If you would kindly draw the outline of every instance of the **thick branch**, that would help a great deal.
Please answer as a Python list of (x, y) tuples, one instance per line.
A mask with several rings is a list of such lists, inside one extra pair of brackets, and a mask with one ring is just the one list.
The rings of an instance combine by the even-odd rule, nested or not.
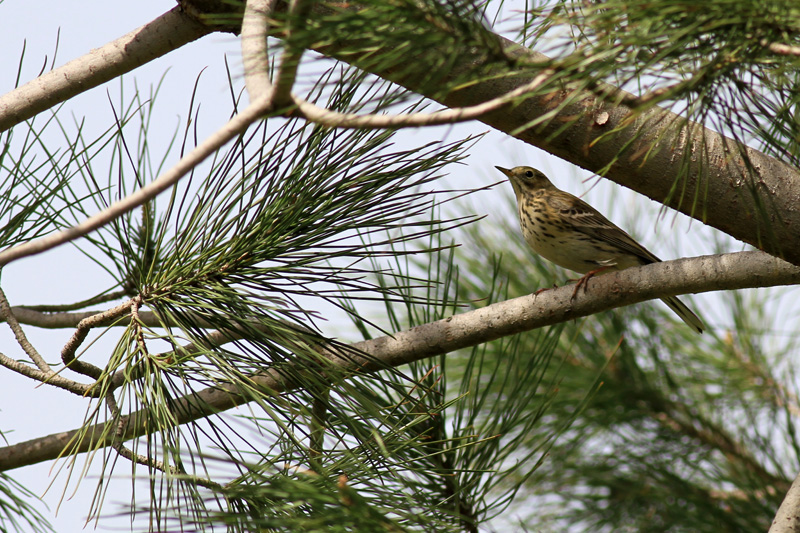
[[(619, 100), (636, 101), (635, 96), (601, 83), (595, 92), (565, 89), (527, 100), (511, 108), (503, 108), (479, 118), (482, 122), (591, 171), (599, 171), (607, 167), (604, 176), (770, 253), (800, 265), (800, 174), (795, 168), (693, 122), (686, 123), (676, 114), (656, 106), (638, 115), (627, 107), (600, 101), (595, 93), (616, 94)], [(469, 72), (481, 72), (484, 76), (494, 68), (502, 77), (467, 86), (443, 96), (434, 93), (439, 88), (426, 85), (427, 68), (423, 65), (414, 71), (371, 70), (375, 74), (453, 108), (474, 106), (502, 96), (531, 82), (534, 76), (507, 77), (508, 62), (491, 58), (484, 50), (464, 48), (449, 75), (451, 79)], [(510, 58), (526, 65), (552, 63), (548, 57), (496, 35)], [(360, 66), (359, 57), (351, 53), (353, 44), (346, 35), (332, 44), (316, 48), (321, 53)], [(369, 56), (379, 55), (382, 51), (371, 50)], [(752, 168), (755, 178), (750, 178), (748, 168)], [(688, 160), (688, 174), (684, 166)]]
[(800, 533), (800, 475), (798, 475), (785, 497), (775, 517), (769, 530), (769, 533)]
[[(738, 253), (677, 260), (601, 275), (591, 279), (587, 292), (581, 291), (572, 299), (573, 287), (567, 286), (502, 302), (387, 336), (352, 344), (349, 352), (332, 351), (327, 354), (330, 363), (347, 372), (371, 372), (387, 367), (394, 367), (490, 341), (506, 336), (590, 315), (598, 312), (641, 301), (689, 292), (703, 292), (800, 283), (800, 268), (760, 252)], [(201, 390), (196, 394), (179, 399), (171, 406), (179, 423), (187, 423), (245, 403), (249, 397), (231, 385)], [(74, 430), (0, 448), (0, 472), (57, 458), (78, 431)], [(274, 393), (280, 393), (298, 385), (271, 368), (253, 377), (252, 384)], [(78, 453), (110, 444), (103, 423), (90, 428)], [(123, 441), (146, 434), (147, 416), (142, 412), (135, 412), (129, 418)]]
[(177, 7), (149, 23), (56, 69), (51, 71), (0, 97), (0, 132), (5, 130), (51, 107), (87, 90), (98, 86), (205, 35), (213, 31), (185, 14), (181, 8)]

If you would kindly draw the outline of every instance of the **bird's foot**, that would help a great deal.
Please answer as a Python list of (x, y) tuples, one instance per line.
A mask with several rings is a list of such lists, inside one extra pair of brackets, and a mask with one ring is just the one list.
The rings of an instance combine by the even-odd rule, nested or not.
[(581, 278), (577, 279), (571, 279), (568, 281), (575, 281), (577, 282), (574, 289), (572, 294), (571, 299), (575, 298), (580, 288), (583, 286), (585, 292), (587, 288), (589, 279), (598, 274), (612, 267), (610, 266), (604, 266), (585, 273)]

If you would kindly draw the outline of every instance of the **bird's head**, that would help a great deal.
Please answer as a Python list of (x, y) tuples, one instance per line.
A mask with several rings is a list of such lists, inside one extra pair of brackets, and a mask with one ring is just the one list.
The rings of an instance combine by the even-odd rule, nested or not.
[(548, 178), (540, 171), (534, 168), (527, 166), (518, 166), (511, 169), (507, 169), (497, 166), (495, 167), (504, 174), (511, 183), (516, 195), (518, 196), (541, 189), (548, 189), (555, 188)]

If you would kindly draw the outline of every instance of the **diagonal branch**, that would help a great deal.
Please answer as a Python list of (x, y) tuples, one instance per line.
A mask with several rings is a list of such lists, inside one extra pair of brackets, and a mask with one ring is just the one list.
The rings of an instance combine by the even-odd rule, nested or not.
[(798, 475), (793, 482), (778, 510), (775, 516), (768, 533), (796, 533), (800, 532), (800, 475)]
[(0, 97), (0, 132), (7, 129), (81, 93), (133, 70), (213, 31), (214, 30), (198, 22), (176, 7), (149, 23), (52, 71), (46, 73), (24, 85)]
[(0, 317), (9, 324), (21, 348), (31, 358), (38, 368), (34, 368), (25, 363), (13, 359), (0, 352), (0, 365), (29, 378), (72, 392), (79, 395), (89, 394), (91, 386), (68, 379), (59, 375), (49, 366), (41, 355), (28, 340), (7, 299), (4, 291), (0, 288)]
[(0, 315), (8, 324), (14, 334), (17, 341), (20, 346), (36, 365), (43, 374), (50, 375), (54, 374), (53, 370), (35, 348), (29, 341), (14, 313), (8, 301), (4, 291), (0, 287)]
[[(330, 350), (324, 353), (330, 364), (345, 373), (365, 373), (406, 364), (526, 331), (582, 317), (624, 305), (677, 294), (792, 284), (800, 283), (800, 268), (760, 252), (743, 252), (664, 262), (598, 276), (592, 279), (588, 291), (582, 291), (572, 300), (573, 287), (567, 286), (509, 300), (386, 336), (352, 344), (347, 352)], [(250, 398), (233, 383), (205, 389), (176, 400), (171, 406), (179, 423), (184, 424), (243, 404)], [(0, 472), (57, 458), (80, 430), (72, 430), (0, 448)], [(252, 384), (274, 395), (301, 386), (275, 369), (268, 369), (252, 377)], [(111, 444), (105, 424), (98, 424), (87, 429), (77, 454)], [(122, 440), (129, 440), (146, 434), (148, 417), (140, 410), (129, 415)], [(230, 335), (220, 335), (220, 343), (233, 340)]]
[(88, 218), (79, 224), (62, 231), (12, 247), (0, 252), (0, 267), (21, 258), (41, 253), (60, 245), (74, 240), (90, 233), (150, 200), (176, 183), (196, 166), (225, 144), (240, 134), (252, 123), (260, 119), (271, 107), (270, 95), (256, 100), (177, 162), (174, 166), (153, 181), (126, 197), (116, 202), (102, 211)]

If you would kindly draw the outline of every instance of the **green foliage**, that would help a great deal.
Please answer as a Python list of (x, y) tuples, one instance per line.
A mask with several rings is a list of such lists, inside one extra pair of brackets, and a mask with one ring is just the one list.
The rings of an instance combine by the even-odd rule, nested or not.
[(37, 496), (6, 474), (0, 474), (0, 531), (28, 531), (36, 533), (45, 533), (55, 531), (40, 511), (27, 500), (38, 500)]
[[(156, 325), (133, 315), (101, 371), (96, 394), (101, 399), (89, 409), (84, 428), (70, 444), (74, 450), (90, 439), (89, 424), (103, 422), (106, 403), (112, 409), (103, 435), (113, 441), (132, 412), (150, 428), (148, 438), (134, 441), (126, 453), (133, 457), (132, 478), (150, 478), (149, 523), (165, 524), (174, 505), (179, 522), (201, 528), (223, 522), (244, 530), (260, 527), (314, 530), (330, 523), (331, 505), (337, 504), (342, 518), (354, 527), (380, 516), (398, 528), (454, 528), (460, 513), (452, 508), (453, 493), (426, 493), (420, 489), (452, 476), (428, 442), (434, 430), (428, 422), (449, 404), (433, 383), (427, 388), (400, 371), (388, 368), (375, 377), (352, 379), (321, 356), (319, 345), (349, 358), (347, 345), (325, 338), (317, 327), (320, 314), (312, 309), (325, 306), (356, 313), (354, 301), (382, 299), (435, 306), (432, 295), (407, 298), (405, 292), (422, 281), (401, 275), (388, 285), (367, 277), (375, 257), (396, 255), (393, 246), (447, 230), (470, 220), (440, 220), (426, 215), (439, 201), (433, 184), (445, 167), (458, 162), (474, 139), (402, 149), (392, 147), (393, 132), (325, 129), (296, 120), (268, 119), (241, 137), (209, 165), (173, 190), (164, 205), (155, 200), (88, 237), (95, 259), (114, 275), (119, 288), (140, 299), (137, 313), (154, 312)], [(117, 130), (103, 144), (115, 149), (108, 188), (95, 185), (91, 169), (86, 170), (86, 183), (105, 195), (86, 198), (102, 205), (127, 192), (131, 168), (136, 186), (146, 183), (154, 168), (147, 142), (130, 143), (125, 127), (137, 119), (146, 131), (153, 103), (140, 101), (138, 94), (119, 116)], [(385, 108), (403, 96), (393, 87), (374, 82), (366, 92), (362, 76), (342, 74), (347, 84), (320, 83), (315, 94), (340, 111)], [(179, 426), (178, 421), (194, 408), (192, 393), (203, 387), (232, 386), (252, 404), (254, 412), (241, 426), (221, 416)], [(253, 378), (266, 369), (279, 372), (293, 390), (278, 395), (255, 384)], [(342, 504), (339, 476), (344, 475), (358, 505)], [(101, 514), (106, 490), (100, 483), (89, 516)], [(299, 500), (276, 506), (274, 499), (291, 485)], [(115, 474), (118, 461), (102, 461), (102, 479)], [(407, 491), (408, 510), (397, 509), (397, 496)], [(210, 327), (222, 333), (223, 342), (209, 342)], [(214, 466), (225, 462), (236, 470), (232, 477)], [(311, 477), (315, 498), (302, 496)], [(451, 442), (440, 427), (434, 442)], [(259, 446), (254, 445), (253, 431), (261, 432)], [(76, 214), (88, 208), (79, 204), (70, 209)], [(239, 516), (239, 505), (252, 511)]]
[[(392, 79), (404, 84), (411, 82), (420, 92), (434, 96), (444, 96), (457, 87), (476, 83), (480, 78), (489, 75), (489, 70), (478, 71), (474, 65), (465, 64), (464, 50), (474, 50), (488, 60), (487, 66), (497, 62), (510, 66), (512, 62), (505, 55), (500, 40), (489, 29), (484, 16), (484, 3), (472, 0), (424, 1), (406, 0), (369, 0), (356, 3), (324, 2), (308, 20), (290, 21), (287, 14), (276, 14), (277, 20), (293, 27), (291, 34), (285, 45), (321, 51), (371, 72), (392, 72)], [(280, 35), (285, 28), (281, 23), (274, 27), (275, 34)], [(348, 36), (347, 46), (342, 49), (340, 42), (342, 35)]]
[[(79, 170), (82, 158), (91, 156), (71, 142), (66, 150), (50, 152), (42, 136), (43, 132), (58, 121), (55, 115), (41, 125), (32, 122), (23, 139), (15, 138), (15, 130), (10, 130), (0, 134), (0, 168), (4, 176), (0, 192), (0, 242), (4, 248), (27, 242), (64, 226), (73, 221), (69, 215), (70, 205), (73, 201), (86, 200), (85, 195), (74, 192), (70, 181)], [(39, 150), (45, 151), (44, 157), (34, 155)]]
[[(425, 458), (407, 464), (430, 465), (417, 471), (418, 481), (412, 493), (418, 502), (426, 495), (440, 497), (440, 502), (430, 502), (449, 508), (459, 530), (474, 531), (502, 515), (528, 478), (533, 474), (562, 428), (541, 430), (542, 421), (556, 392), (553, 353), (561, 327), (531, 333), (528, 344), (519, 343), (519, 339), (503, 339), (472, 349), (440, 356), (434, 361), (410, 364), (404, 373), (419, 386), (429, 386), (435, 404), (439, 403), (444, 407), (435, 416), (423, 419), (416, 428), (426, 439)], [(455, 249), (443, 249), (440, 242), (431, 242), (429, 246), (442, 250), (429, 261), (403, 254), (401, 249), (393, 260), (375, 265), (382, 285), (393, 286), (410, 277), (438, 281), (424, 288), (407, 287), (400, 302), (385, 299), (385, 310), (375, 325), (383, 329), (397, 331), (445, 318), (470, 306), (475, 302), (462, 299), (461, 282)], [(489, 286), (485, 298), (490, 301), (505, 296)], [(362, 320), (356, 319), (356, 326), (366, 337), (370, 337), (369, 328)]]

